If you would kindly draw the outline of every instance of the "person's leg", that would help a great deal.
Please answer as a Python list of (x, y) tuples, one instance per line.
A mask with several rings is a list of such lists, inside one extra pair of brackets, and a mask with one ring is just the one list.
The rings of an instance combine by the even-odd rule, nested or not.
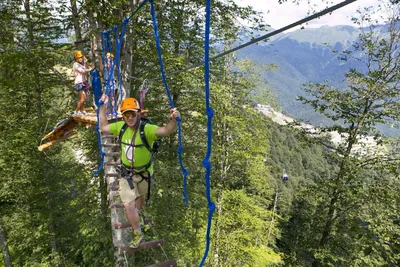
[(83, 89), (82, 91), (81, 89), (80, 101), (81, 105), (80, 103), (80, 111), (83, 112), (85, 111), (85, 104), (86, 98), (86, 94)]
[(129, 244), (130, 247), (136, 248), (140, 246), (144, 239), (144, 235), (143, 235), (139, 221), (139, 216), (138, 212), (136, 208), (136, 201), (131, 201), (130, 203), (124, 204), (127, 218), (133, 230), (132, 235), (132, 239)]
[(143, 208), (145, 201), (145, 195), (143, 195), (139, 196), (136, 200), (136, 206), (137, 210), (141, 210)]
[(126, 212), (126, 215), (129, 222), (133, 229), (138, 230), (140, 230), (139, 219), (139, 215), (136, 208), (136, 201), (131, 201), (130, 203), (124, 204)]
[(84, 102), (84, 94), (83, 90), (79, 90), (81, 91), (78, 91), (78, 99), (77, 106), (75, 111), (77, 112), (82, 110), (82, 106)]

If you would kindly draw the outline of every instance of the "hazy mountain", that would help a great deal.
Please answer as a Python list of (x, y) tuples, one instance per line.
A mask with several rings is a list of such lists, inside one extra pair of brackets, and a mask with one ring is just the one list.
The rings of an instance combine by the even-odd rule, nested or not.
[[(273, 64), (277, 65), (280, 69), (273, 71), (265, 71), (263, 77), (267, 84), (277, 95), (277, 101), (282, 108), (283, 112), (288, 114), (293, 117), (309, 122), (317, 126), (329, 123), (324, 117), (312, 111), (312, 109), (296, 101), (297, 96), (306, 94), (301, 89), (303, 84), (309, 82), (318, 82), (329, 81), (329, 84), (339, 87), (345, 86), (345, 80), (344, 73), (351, 68), (356, 68), (359, 70), (365, 70), (365, 66), (354, 60), (345, 62), (338, 59), (338, 55), (332, 50), (341, 51), (348, 49), (352, 49), (352, 44), (357, 40), (360, 30), (351, 26), (334, 26), (336, 27), (322, 26), (324, 27), (313, 29), (304, 29), (278, 35), (266, 42), (252, 45), (238, 51), (237, 54), (240, 59), (248, 59), (260, 65)], [(387, 128), (385, 132), (389, 134), (400, 134), (400, 131)]]

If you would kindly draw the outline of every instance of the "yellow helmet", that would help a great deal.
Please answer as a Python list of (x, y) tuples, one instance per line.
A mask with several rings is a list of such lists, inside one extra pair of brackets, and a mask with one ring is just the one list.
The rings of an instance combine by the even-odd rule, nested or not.
[(121, 103), (120, 109), (121, 113), (123, 113), (127, 111), (136, 111), (140, 110), (140, 106), (138, 101), (134, 98), (125, 98)]
[(109, 57), (110, 57), (114, 58), (114, 54), (109, 52), (107, 52), (106, 56)]
[(82, 58), (83, 57), (83, 53), (80, 51), (75, 51), (74, 55), (75, 59)]

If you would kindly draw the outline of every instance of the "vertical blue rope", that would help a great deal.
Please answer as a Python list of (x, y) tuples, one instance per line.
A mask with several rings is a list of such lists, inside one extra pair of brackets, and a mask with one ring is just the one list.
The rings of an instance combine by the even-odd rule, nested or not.
[[(118, 79), (121, 92), (120, 94), (122, 98), (122, 79), (120, 71), (120, 66), (119, 61), (120, 53), (127, 25), (132, 17), (146, 4), (148, 0), (143, 0), (139, 5), (129, 17), (125, 19), (122, 26), (123, 26), (120, 36), (115, 38), (116, 42), (116, 54), (112, 62), (111, 66), (110, 73), (107, 73), (105, 64), (104, 64), (106, 57), (106, 52), (112, 52), (111, 30), (101, 32), (102, 42), (102, 50), (103, 72), (104, 84), (105, 90), (105, 94), (110, 95), (109, 89), (110, 85), (114, 83), (113, 73), (115, 64), (118, 63)], [(103, 167), (105, 154), (102, 150), (101, 140), (99, 130), (99, 112), (100, 106), (105, 103), (99, 102), (98, 104), (98, 108), (96, 113), (97, 117), (96, 131), (98, 132), (98, 141), (101, 158), (101, 164), (98, 169), (95, 175), (99, 174)], [(98, 74), (98, 80), (101, 92), (101, 84), (100, 77)], [(121, 25), (114, 27), (115, 32)], [(118, 121), (118, 117), (116, 113), (116, 118)], [(117, 54), (118, 56), (118, 62), (117, 59)], [(107, 80), (105, 79), (107, 76)]]
[(102, 149), (102, 145), (100, 133), (99, 128), (99, 115), (100, 105), (102, 105), (99, 100), (101, 96), (101, 82), (99, 72), (98, 70), (92, 70), (91, 73), (92, 81), (92, 85), (94, 92), (96, 105), (99, 107), (96, 112), (97, 119), (97, 123), (95, 128), (97, 133), (97, 138), (101, 159), (101, 163), (98, 169), (93, 175), (94, 176), (98, 176), (101, 170), (103, 169), (104, 159), (105, 154)]
[(210, 25), (211, 4), (211, 0), (206, 0), (206, 18), (205, 33), (204, 56), (204, 61), (205, 71), (204, 75), (205, 83), (206, 105), (207, 123), (207, 135), (208, 139), (207, 148), (207, 152), (205, 157), (203, 161), (203, 165), (206, 170), (205, 178), (206, 182), (206, 194), (208, 205), (209, 212), (208, 215), (208, 221), (206, 235), (206, 248), (201, 262), (199, 266), (203, 266), (204, 263), (207, 257), (210, 245), (210, 233), (213, 213), (215, 210), (215, 204), (212, 202), (211, 197), (210, 181), (211, 165), (210, 160), (212, 145), (212, 118), (214, 114), (214, 110), (210, 106), (210, 100), (209, 77), (209, 47)]
[[(118, 56), (119, 61), (116, 62), (120, 62), (120, 53), (123, 42), (124, 37), (126, 30), (127, 24), (129, 23), (129, 19), (125, 19), (123, 23), (123, 29), (122, 27), (121, 35), (119, 41), (119, 47), (117, 50), (119, 51)], [(122, 102), (122, 80), (121, 69), (121, 64), (118, 64), (117, 74), (118, 76), (118, 82), (120, 93), (120, 99)], [(117, 101), (116, 97), (115, 100)], [(115, 105), (116, 107), (116, 102)]]
[[(121, 77), (119, 60), (120, 56), (120, 49), (121, 49), (127, 24), (128, 24), (129, 20), (125, 18), (124, 22), (124, 26), (121, 32), (120, 36), (118, 36), (117, 27), (114, 28), (114, 31), (116, 43), (116, 52), (110, 68), (105, 86), (105, 92), (107, 96), (110, 96), (111, 92), (110, 86), (114, 83), (114, 68), (116, 63), (118, 66), (118, 72), (119, 82), (122, 83), (122, 79)], [(103, 168), (105, 154), (102, 150), (102, 143), (99, 130), (99, 114), (100, 106), (105, 103), (98, 103), (98, 108), (96, 112), (97, 119), (96, 130), (98, 134), (98, 140), (99, 148), (101, 159), (101, 163), (99, 167), (94, 176), (97, 176)], [(103, 51), (102, 51), (104, 59), (107, 50), (111, 52), (110, 48), (112, 47), (111, 42), (111, 31), (107, 31), (101, 33), (103, 40), (107, 39), (107, 45), (102, 45)], [(106, 74), (106, 70), (107, 66), (103, 65), (103, 73)], [(116, 120), (118, 119), (116, 111), (115, 113)], [(100, 84), (101, 88), (101, 81)]]
[[(157, 22), (155, 13), (154, 4), (153, 0), (149, 0), (151, 8), (151, 14), (152, 18), (155, 37), (160, 68), (163, 82), (169, 101), (171, 108), (174, 108), (174, 104), (170, 92), (166, 79), (165, 71), (164, 70), (162, 57), (161, 50), (160, 39), (159, 39)], [(185, 202), (188, 206), (187, 186), (187, 182), (188, 170), (183, 166), (182, 157), (182, 153), (183, 149), (181, 133), (181, 118), (176, 118), (177, 122), (179, 146), (177, 150), (178, 154), (179, 162), (184, 178), (184, 192)]]

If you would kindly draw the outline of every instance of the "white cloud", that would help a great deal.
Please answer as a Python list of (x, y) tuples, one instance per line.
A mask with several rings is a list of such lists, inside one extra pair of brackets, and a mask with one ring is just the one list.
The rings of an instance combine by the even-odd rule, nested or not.
[[(308, 12), (313, 9), (316, 13), (326, 8), (337, 4), (344, 1), (342, 0), (331, 0), (326, 3), (328, 1), (316, 0), (310, 0), (308, 5), (306, 1), (302, 1), (299, 5), (295, 4), (290, 0), (280, 5), (277, 0), (235, 0), (236, 3), (241, 6), (252, 6), (255, 10), (263, 13), (265, 23), (270, 24), (275, 29), (281, 28), (308, 16)], [(356, 10), (361, 7), (362, 8), (370, 6), (376, 7), (380, 1), (377, 0), (360, 0), (350, 4), (331, 13), (311, 21), (305, 26), (314, 28), (326, 25), (330, 26), (339, 25), (354, 25), (351, 20), (351, 16), (356, 14)]]

